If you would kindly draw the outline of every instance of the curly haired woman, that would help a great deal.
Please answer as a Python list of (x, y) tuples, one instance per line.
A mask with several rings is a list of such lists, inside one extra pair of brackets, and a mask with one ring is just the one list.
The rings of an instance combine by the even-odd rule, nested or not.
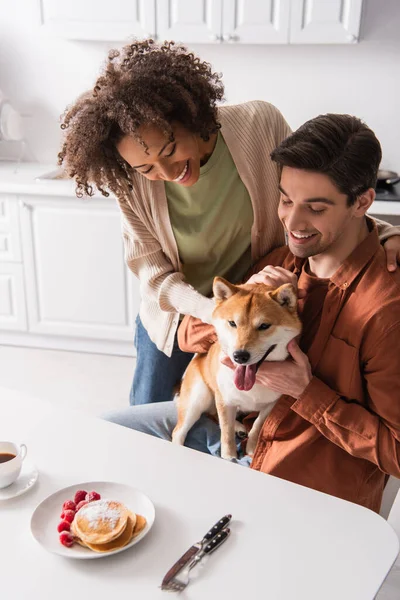
[[(105, 68), (92, 90), (83, 95), (66, 112), (61, 126), (65, 131), (65, 141), (59, 156), (60, 165), (65, 161), (67, 172), (77, 181), (77, 195), (93, 195), (93, 185), (106, 196), (111, 192), (117, 199), (122, 214), (123, 234), (127, 264), (140, 281), (141, 299), (135, 339), (137, 362), (130, 399), (132, 405), (172, 399), (174, 387), (180, 380), (192, 356), (180, 351), (175, 338), (181, 315), (189, 314), (209, 322), (213, 306), (211, 299), (213, 276), (219, 275), (238, 283), (254, 262), (286, 241), (277, 214), (279, 174), (277, 165), (270, 160), (270, 153), (291, 131), (278, 109), (266, 102), (256, 101), (233, 106), (217, 107), (217, 102), (223, 99), (223, 86), (219, 75), (212, 72), (210, 65), (172, 42), (158, 45), (151, 40), (126, 45), (121, 51), (111, 51)], [(399, 233), (383, 224), (382, 239)], [(399, 238), (393, 238), (391, 254), (396, 253)]]

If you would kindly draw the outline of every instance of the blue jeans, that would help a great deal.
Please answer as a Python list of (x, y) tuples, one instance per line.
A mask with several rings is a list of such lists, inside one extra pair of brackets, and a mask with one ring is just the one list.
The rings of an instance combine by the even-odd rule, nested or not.
[(169, 357), (159, 350), (149, 337), (138, 315), (136, 322), (135, 346), (137, 354), (136, 368), (130, 393), (130, 404), (135, 405), (150, 404), (148, 403), (171, 401), (174, 396), (174, 386), (179, 383), (189, 363), (193, 356), (193, 354), (182, 352), (179, 348), (176, 336), (171, 357)]
[[(177, 412), (175, 402), (171, 401), (130, 407), (109, 412), (102, 416), (103, 419), (137, 431), (170, 441), (172, 437), (172, 433), (177, 421)], [(220, 457), (220, 429), (217, 423), (205, 415), (202, 415), (189, 432), (184, 445), (204, 453)], [(245, 466), (250, 466), (251, 457), (243, 454), (239, 437), (237, 436), (238, 459), (233, 461)]]

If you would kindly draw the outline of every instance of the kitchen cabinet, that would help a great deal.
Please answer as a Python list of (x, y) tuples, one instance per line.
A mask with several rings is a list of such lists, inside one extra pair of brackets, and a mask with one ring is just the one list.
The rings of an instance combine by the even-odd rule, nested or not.
[(297, 44), (335, 44), (356, 43), (358, 39), (362, 8), (362, 0), (296, 0), (291, 2), (290, 43)]
[(22, 260), (20, 234), (18, 205), (14, 196), (7, 194), (2, 194), (0, 197), (0, 262), (21, 262)]
[(154, 0), (100, 0), (44, 0), (40, 0), (40, 17), (43, 28), (50, 33), (70, 39), (108, 41), (126, 40), (131, 37), (144, 38), (155, 36), (155, 4)]
[(289, 20), (290, 0), (193, 0), (189, 2), (185, 0), (157, 0), (157, 36), (159, 40), (172, 39), (186, 43), (249, 43), (253, 44), (262, 43), (288, 43), (288, 32)]
[(16, 200), (12, 195), (2, 194), (0, 198), (0, 329), (7, 330), (22, 331), (26, 330), (27, 324), (25, 302), (25, 290), (24, 286), (18, 205)]
[(193, 0), (190, 2), (183, 0), (156, 0), (157, 37), (160, 41), (167, 40), (174, 40), (186, 43), (219, 43), (221, 39), (222, 7), (223, 0)]
[(223, 7), (222, 41), (230, 43), (263, 44), (285, 44), (289, 43), (290, 7), (290, 0), (224, 0)]
[(71, 39), (125, 41), (133, 37), (141, 38), (152, 37), (160, 41), (169, 40), (186, 43), (216, 44), (225, 43), (258, 44), (299, 44), (356, 43), (358, 39), (363, 0), (115, 0), (111, 3), (101, 0), (71, 0), (67, 3), (63, 0), (41, 0), (41, 18), (43, 26), (48, 30)]
[[(12, 193), (5, 192), (13, 169), (5, 169), (0, 191), (0, 343), (7, 344), (104, 353), (133, 356), (134, 322), (139, 309), (140, 297), (138, 281), (125, 265), (119, 212), (115, 200), (98, 197), (78, 200), (73, 194), (73, 188), (63, 187), (63, 183), (49, 182), (52, 187), (18, 184), (20, 189)], [(40, 165), (21, 166), (21, 176), (12, 174), (13, 179), (22, 181), (24, 169), (30, 173), (41, 170)]]
[(139, 297), (133, 293), (133, 282), (126, 269), (123, 258), (123, 248), (120, 230), (120, 216), (111, 201), (94, 200), (84, 201), (77, 199), (57, 197), (50, 198), (22, 197), (21, 202), (21, 230), (23, 247), (27, 304), (29, 320), (29, 331), (36, 333), (129, 342), (132, 338), (134, 319), (138, 310)]
[[(0, 330), (15, 331), (26, 331), (27, 327), (27, 323), (25, 301), (25, 292), (23, 276), (23, 264), (0, 262)], [(2, 335), (0, 331), (0, 343), (2, 343)]]

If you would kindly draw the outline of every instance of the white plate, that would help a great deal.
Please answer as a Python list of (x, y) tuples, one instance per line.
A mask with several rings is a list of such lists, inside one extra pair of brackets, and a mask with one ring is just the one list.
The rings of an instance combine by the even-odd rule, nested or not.
[(22, 495), (35, 485), (39, 474), (35, 466), (27, 458), (22, 465), (21, 472), (17, 480), (13, 483), (5, 488), (0, 489), (0, 500), (7, 500)]
[[(144, 538), (150, 530), (153, 524), (155, 516), (154, 506), (150, 499), (141, 491), (127, 485), (113, 482), (85, 482), (64, 488), (49, 496), (38, 505), (31, 518), (31, 530), (35, 538), (46, 550), (69, 558), (86, 559), (95, 559), (124, 551), (136, 544)], [(105, 553), (97, 553), (76, 543), (70, 548), (64, 546), (60, 543), (57, 529), (63, 504), (66, 500), (73, 499), (77, 490), (97, 491), (102, 498), (122, 502), (128, 509), (145, 517), (147, 524), (140, 534), (124, 547)]]

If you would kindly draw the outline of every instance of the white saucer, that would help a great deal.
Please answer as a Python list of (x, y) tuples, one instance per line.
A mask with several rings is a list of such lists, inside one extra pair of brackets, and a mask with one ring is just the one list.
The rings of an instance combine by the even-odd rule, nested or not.
[(32, 487), (33, 487), (38, 479), (39, 473), (35, 466), (27, 459), (23, 462), (21, 472), (17, 480), (12, 484), (4, 488), (0, 488), (0, 500), (5, 500), (13, 498), (21, 495), (28, 491)]
[[(36, 508), (31, 519), (31, 531), (36, 540), (47, 550), (65, 557), (80, 559), (94, 559), (104, 557), (124, 551), (141, 541), (151, 529), (155, 516), (155, 511), (153, 503), (144, 493), (137, 489), (127, 485), (114, 482), (94, 481), (84, 482), (64, 488), (52, 494), (43, 500)], [(60, 543), (57, 526), (60, 521), (60, 515), (64, 501), (73, 499), (77, 490), (98, 491), (104, 499), (114, 500), (124, 503), (129, 509), (145, 517), (147, 522), (143, 530), (125, 546), (109, 552), (98, 553), (74, 543), (72, 547), (65, 547)]]

